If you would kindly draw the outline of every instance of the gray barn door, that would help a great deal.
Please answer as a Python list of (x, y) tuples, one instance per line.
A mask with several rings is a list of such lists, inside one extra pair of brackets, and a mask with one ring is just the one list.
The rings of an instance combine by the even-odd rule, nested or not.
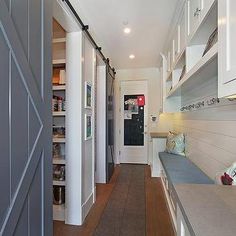
[(51, 77), (51, 0), (0, 0), (0, 179), (1, 183), (0, 192), (0, 235), (9, 236), (13, 235), (25, 236), (52, 235), (52, 229), (51, 170), (52, 166), (51, 161), (51, 109), (50, 105), (51, 95), (50, 91)]

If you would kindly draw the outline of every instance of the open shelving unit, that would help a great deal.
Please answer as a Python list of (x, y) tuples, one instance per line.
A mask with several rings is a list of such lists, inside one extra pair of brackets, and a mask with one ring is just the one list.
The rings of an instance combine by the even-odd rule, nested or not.
[[(54, 99), (54, 103), (56, 103), (55, 107), (52, 107), (52, 111), (53, 123), (54, 127), (62, 127), (66, 128), (65, 126), (66, 116), (66, 112), (62, 106), (59, 109), (58, 101), (54, 98), (62, 98), (64, 102), (66, 99), (66, 84), (60, 84), (61, 80), (57, 80), (60, 82), (54, 85), (55, 81), (59, 78), (59, 74), (60, 70), (66, 70), (66, 33), (62, 27), (54, 20), (53, 25), (53, 38), (52, 42), (53, 48), (53, 59), (52, 63), (53, 67), (53, 76), (57, 79), (53, 79), (53, 84), (52, 88)], [(52, 141), (53, 147), (52, 164), (58, 166), (66, 166), (66, 157), (65, 153), (66, 137), (60, 137), (53, 135), (53, 139)], [(55, 204), (56, 200), (53, 205), (53, 220), (65, 221), (66, 199), (65, 195), (65, 203), (59, 204)], [(53, 188), (62, 188), (66, 188), (66, 180), (61, 180), (53, 179)], [(63, 193), (66, 193), (65, 189), (64, 189)]]
[(188, 73), (186, 73), (184, 77), (178, 82), (176, 86), (175, 85), (167, 95), (167, 98), (173, 96), (179, 95), (178, 91), (179, 92), (181, 90), (182, 86), (186, 84), (191, 82), (191, 80), (195, 79), (195, 82), (198, 78), (200, 83), (200, 78), (203, 78), (206, 72), (208, 71), (209, 73), (212, 72), (215, 74), (217, 70), (217, 66), (215, 62), (214, 66), (215, 64), (215, 68), (211, 68), (211, 67), (207, 65), (212, 65), (211, 62), (215, 60), (216, 62), (217, 58), (218, 51), (218, 47), (217, 42), (198, 62)]
[[(206, 85), (208, 79), (213, 81), (211, 92), (214, 88), (214, 94), (217, 94), (216, 84), (213, 78), (216, 78), (218, 74), (218, 42), (215, 43), (208, 48), (207, 46), (209, 43), (209, 39), (212, 34), (218, 27), (217, 14), (217, 1), (213, 0), (209, 0), (209, 4), (204, 5), (205, 8), (203, 8), (199, 17), (192, 27), (188, 26), (191, 24), (189, 8), (184, 5), (181, 14), (180, 19), (185, 19), (185, 23), (177, 23), (177, 28), (185, 28), (185, 38), (176, 37), (171, 41), (169, 49), (162, 56), (162, 88), (163, 90), (162, 111), (168, 113), (177, 112), (181, 112), (181, 107), (187, 105), (189, 98), (189, 102), (196, 101), (196, 102), (203, 98), (200, 90), (199, 95), (196, 91), (205, 83)], [(185, 47), (180, 50), (177, 54), (174, 45), (182, 44), (185, 43)], [(191, 4), (191, 1), (187, 1), (185, 4)], [(188, 91), (195, 89), (192, 94)], [(209, 51), (205, 52), (205, 51), (207, 47)]]
[(57, 112), (53, 112), (53, 116), (65, 116), (66, 114), (66, 112), (64, 111), (55, 111)]

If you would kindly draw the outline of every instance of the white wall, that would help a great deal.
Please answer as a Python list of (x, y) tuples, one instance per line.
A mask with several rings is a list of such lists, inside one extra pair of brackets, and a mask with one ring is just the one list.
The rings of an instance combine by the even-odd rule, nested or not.
[[(149, 100), (148, 109), (148, 133), (158, 131), (167, 130), (171, 129), (170, 127), (171, 123), (161, 118), (163, 122), (158, 127), (158, 122), (151, 122), (151, 115), (159, 117), (159, 111), (161, 102), (160, 97), (160, 72), (158, 68), (144, 68), (141, 69), (117, 70), (115, 82), (115, 139), (115, 143), (116, 163), (118, 160), (119, 155), (120, 137), (119, 133), (120, 125), (120, 81), (131, 80), (146, 80), (148, 83), (148, 102)], [(151, 154), (151, 145), (149, 145), (149, 153), (149, 157)], [(149, 144), (150, 144), (151, 139), (149, 139)]]
[(97, 104), (96, 108), (97, 112), (96, 126), (96, 137), (97, 135), (96, 142), (96, 168), (95, 177), (96, 183), (106, 183), (106, 118), (106, 66), (104, 65), (102, 66), (98, 66), (97, 69), (97, 100)]
[[(89, 109), (85, 108), (85, 81), (90, 82), (94, 88), (95, 69), (96, 62), (94, 59), (96, 56), (93, 48), (89, 41), (85, 37), (82, 32), (73, 32), (67, 34), (67, 58), (67, 84), (66, 97), (67, 101), (66, 126), (66, 160), (67, 158), (66, 168), (66, 224), (81, 225), (93, 204), (95, 197), (94, 168), (94, 135), (92, 135), (92, 139), (85, 140), (85, 114), (91, 115), (94, 119), (94, 101), (92, 104), (93, 109)], [(92, 125), (92, 133), (94, 130), (94, 126), (95, 122), (93, 120)]]
[(224, 105), (191, 112), (170, 114), (163, 114), (162, 116), (166, 119), (172, 120), (173, 124), (173, 130), (184, 133), (186, 137), (186, 155), (210, 177), (215, 180), (216, 174), (223, 171), (233, 163), (236, 161), (236, 105), (234, 101), (231, 105)]
[[(89, 40), (83, 34), (83, 58), (82, 62), (83, 66), (82, 79), (82, 104), (82, 154), (82, 219), (84, 220), (90, 209), (92, 205), (95, 198), (95, 175), (94, 170), (95, 166), (94, 161), (94, 129), (95, 122), (94, 117), (94, 86), (96, 70), (96, 54), (94, 49)], [(92, 86), (92, 109), (85, 108), (85, 81), (90, 83)], [(92, 138), (85, 141), (85, 114), (92, 115)]]
[(80, 225), (82, 223), (81, 210), (82, 199), (81, 196), (82, 188), (81, 177), (82, 165), (81, 160), (82, 150), (81, 127), (81, 122), (80, 122), (82, 114), (82, 103), (77, 101), (81, 101), (82, 96), (82, 92), (81, 81), (82, 76), (81, 72), (82, 68), (81, 61), (76, 58), (81, 57), (82, 53), (82, 32), (67, 33), (66, 46), (66, 59), (67, 63), (66, 68), (66, 77), (68, 78), (66, 84), (66, 161), (66, 215), (65, 220), (66, 224)]

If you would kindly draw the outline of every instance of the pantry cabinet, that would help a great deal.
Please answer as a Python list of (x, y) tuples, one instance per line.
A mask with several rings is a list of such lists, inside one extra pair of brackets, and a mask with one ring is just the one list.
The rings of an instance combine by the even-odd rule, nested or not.
[(236, 23), (235, 19), (236, 5), (236, 0), (230, 0), (226, 1), (224, 0), (218, 0), (218, 15), (219, 19), (218, 21), (219, 41), (218, 45), (219, 45), (218, 51), (219, 50), (218, 58), (219, 62), (218, 67), (218, 93), (219, 97), (232, 96), (236, 94), (236, 48), (235, 44), (236, 40)]

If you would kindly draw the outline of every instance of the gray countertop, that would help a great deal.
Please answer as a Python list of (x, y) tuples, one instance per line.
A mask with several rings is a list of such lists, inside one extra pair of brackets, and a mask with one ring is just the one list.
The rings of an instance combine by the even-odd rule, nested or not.
[(213, 185), (191, 184), (178, 184), (174, 186), (181, 204), (180, 208), (184, 211), (183, 214), (187, 217), (188, 221), (187, 224), (190, 224), (192, 229), (196, 236), (231, 236), (236, 235), (236, 187), (228, 186)]

